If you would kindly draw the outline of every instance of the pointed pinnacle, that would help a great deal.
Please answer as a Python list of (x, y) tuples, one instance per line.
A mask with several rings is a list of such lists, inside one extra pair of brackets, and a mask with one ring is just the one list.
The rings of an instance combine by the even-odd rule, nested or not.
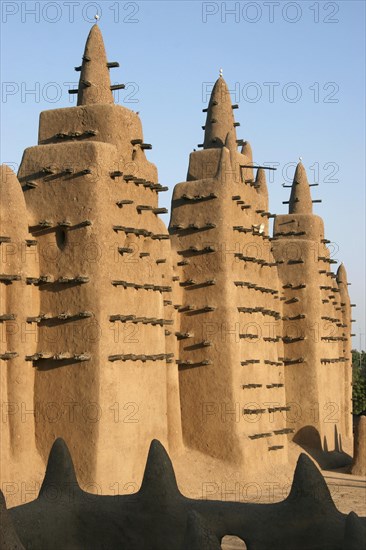
[(225, 140), (225, 147), (229, 149), (230, 152), (235, 151), (236, 153), (237, 149), (236, 136), (235, 129), (233, 128), (231, 128), (229, 132), (227, 134)]
[(259, 194), (267, 198), (268, 198), (268, 190), (266, 180), (266, 176), (265, 171), (263, 168), (259, 168), (256, 174), (255, 185)]
[(109, 71), (107, 65), (107, 59), (102, 34), (98, 25), (96, 23), (90, 31), (86, 43), (83, 59), (79, 84), (79, 88), (77, 105), (98, 104), (114, 104), (112, 92), (110, 88), (111, 85)]
[(342, 262), (338, 268), (336, 276), (337, 284), (342, 283), (345, 285), (347, 285), (347, 273), (345, 267), (343, 263)]
[(235, 127), (231, 128), (226, 137), (225, 142), (225, 147), (229, 150), (232, 170), (236, 171), (238, 166), (237, 157), (237, 147), (236, 138)]
[(311, 196), (310, 189), (307, 178), (305, 169), (302, 163), (299, 162), (296, 169), (292, 186), (291, 194), (289, 204), (289, 213), (292, 214), (300, 213), (303, 214), (308, 214), (312, 213), (312, 201)]
[(301, 453), (298, 460), (294, 474), (291, 490), (287, 500), (292, 501), (296, 501), (300, 506), (303, 501), (311, 501), (313, 504), (315, 514), (316, 512), (316, 505), (329, 510), (337, 511), (337, 510), (332, 499), (327, 485), (321, 473), (311, 459), (306, 454)]
[(60, 493), (64, 493), (69, 492), (71, 487), (74, 489), (81, 491), (76, 476), (73, 462), (67, 446), (64, 440), (59, 437), (54, 443), (51, 449), (48, 460), (45, 476), (39, 494), (39, 498), (47, 497), (47, 490), (55, 491), (55, 486)]
[(226, 83), (223, 77), (221, 75), (216, 82), (213, 88), (207, 112), (207, 115), (205, 127), (204, 148), (221, 148), (225, 143), (226, 137), (230, 130), (234, 129), (235, 142), (236, 140), (236, 132), (234, 126), (234, 118), (232, 110), (232, 105), (229, 91)]
[(226, 146), (222, 148), (215, 178), (217, 180), (222, 184), (224, 184), (228, 181), (232, 179), (233, 176), (232, 155), (229, 149)]
[(247, 141), (245, 141), (242, 146), (241, 153), (242, 154), (247, 157), (247, 160), (248, 164), (253, 162), (253, 158), (252, 149), (250, 143)]
[(157, 440), (152, 440), (148, 455), (142, 482), (139, 494), (154, 503), (156, 502), (157, 495), (161, 498), (168, 498), (181, 496), (177, 484), (172, 462), (163, 445)]
[[(248, 141), (244, 141), (241, 149), (241, 153), (244, 157), (244, 162), (242, 163), (248, 166), (253, 165), (253, 158), (252, 149), (250, 144)], [(246, 180), (253, 180), (254, 178), (254, 173), (252, 168), (244, 168), (242, 172), (242, 177)]]
[(336, 280), (339, 290), (341, 298), (341, 303), (342, 301), (345, 305), (347, 309), (348, 308), (350, 304), (350, 298), (348, 288), (347, 275), (346, 270), (343, 263), (338, 267), (336, 275)]

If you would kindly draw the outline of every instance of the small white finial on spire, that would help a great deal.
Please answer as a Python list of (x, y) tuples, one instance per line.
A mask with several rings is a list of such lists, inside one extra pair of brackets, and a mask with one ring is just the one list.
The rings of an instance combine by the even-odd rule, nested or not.
[(97, 13), (94, 17), (94, 18), (96, 21), (97, 23), (99, 21), (100, 17), (99, 13), (98, 15)]
[(219, 70), (219, 77), (223, 77), (223, 70), (221, 67)]
[(300, 163), (301, 161), (302, 163), (303, 158), (301, 155), (299, 158)]

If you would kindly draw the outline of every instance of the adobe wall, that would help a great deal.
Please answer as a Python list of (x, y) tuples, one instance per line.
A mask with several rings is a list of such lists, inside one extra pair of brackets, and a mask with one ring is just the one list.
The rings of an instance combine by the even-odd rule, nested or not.
[[(350, 331), (342, 329), (342, 310), (340, 294), (336, 280), (336, 274), (331, 271), (331, 264), (336, 262), (330, 257), (330, 251), (325, 244), (330, 243), (325, 239), (323, 220), (313, 214), (309, 187), (303, 165), (297, 165), (290, 202), (290, 214), (277, 216), (275, 220), (273, 249), (275, 257), (279, 263), (279, 273), (284, 291), (283, 303), (284, 321), (284, 343), (286, 394), (287, 401), (296, 404), (297, 412), (293, 419), (294, 437), (296, 442), (311, 446), (320, 445), (325, 451), (342, 450), (349, 452), (352, 444), (352, 435), (349, 428), (349, 404), (347, 411), (345, 402), (350, 394), (350, 382), (345, 365), (349, 361), (341, 350), (350, 339)], [(318, 432), (318, 441), (314, 439), (314, 428)]]
[(34, 252), (34, 244), (28, 231), (26, 206), (20, 184), (16, 176), (8, 166), (2, 164), (0, 175), (0, 193), (1, 197), (0, 210), (1, 263), (0, 274), (1, 384), (1, 445), (0, 454), (1, 458), (0, 481), (10, 505), (20, 502), (22, 486), (27, 480), (29, 491), (34, 490), (34, 482), (39, 479), (43, 466), (41, 459), (36, 450), (34, 438), (38, 418), (34, 418), (33, 389), (35, 376), (34, 369), (24, 361), (24, 357), (36, 348), (36, 335), (27, 322), (28, 316), (34, 315), (39, 306), (39, 296), (27, 282), (27, 278), (38, 275), (37, 257)]

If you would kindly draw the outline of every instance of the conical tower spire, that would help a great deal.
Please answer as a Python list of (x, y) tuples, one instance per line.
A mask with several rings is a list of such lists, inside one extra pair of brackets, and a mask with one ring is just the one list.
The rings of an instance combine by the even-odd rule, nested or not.
[(253, 158), (252, 149), (250, 143), (247, 141), (245, 141), (242, 146), (241, 153), (243, 155), (247, 157), (251, 164), (253, 162)]
[(266, 180), (266, 176), (265, 171), (263, 168), (259, 168), (257, 171), (256, 175), (255, 186), (257, 190), (257, 193), (264, 199), (264, 203), (267, 204), (268, 202), (268, 190)]
[(336, 279), (338, 284), (342, 283), (345, 285), (347, 285), (347, 275), (346, 270), (343, 263), (341, 263), (337, 270)]
[[(245, 141), (242, 146), (241, 153), (245, 158), (244, 164), (248, 166), (253, 164), (253, 155), (251, 146), (249, 142)], [(254, 173), (252, 168), (243, 168), (242, 176), (245, 181), (250, 180), (251, 182), (254, 178)]]
[(214, 86), (207, 111), (207, 115), (205, 127), (204, 148), (220, 148), (225, 145), (226, 137), (234, 129), (234, 138), (236, 142), (236, 133), (234, 125), (234, 119), (230, 94), (226, 83), (221, 74)]
[(229, 150), (232, 170), (236, 171), (238, 170), (236, 159), (237, 148), (235, 127), (232, 127), (228, 133), (225, 140), (225, 147)]
[(296, 169), (292, 186), (291, 194), (289, 202), (289, 214), (312, 214), (312, 202), (309, 185), (305, 169), (302, 163), (299, 162)]
[[(254, 185), (257, 192), (257, 208), (264, 211), (268, 212), (269, 206), (269, 202), (268, 189), (267, 187), (265, 169), (259, 168), (256, 173), (256, 176)], [(263, 218), (264, 230), (265, 234), (268, 234), (269, 224), (269, 219), (266, 217)]]
[(77, 105), (96, 104), (113, 104), (114, 100), (112, 95), (110, 78), (103, 38), (99, 27), (96, 23), (90, 31), (86, 43), (81, 70), (78, 92), (78, 98)]
[(232, 127), (228, 132), (225, 139), (224, 144), (230, 151), (237, 151), (236, 133), (234, 127)]

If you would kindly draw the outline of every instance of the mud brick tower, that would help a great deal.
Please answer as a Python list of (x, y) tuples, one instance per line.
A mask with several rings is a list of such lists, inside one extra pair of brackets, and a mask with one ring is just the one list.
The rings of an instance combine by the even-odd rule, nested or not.
[(294, 415), (295, 441), (314, 445), (315, 427), (319, 434), (324, 448), (343, 449), (352, 454), (351, 393), (351, 373), (350, 332), (351, 312), (345, 268), (342, 263), (336, 275), (330, 269), (331, 264), (337, 262), (330, 257), (330, 252), (326, 245), (330, 242), (324, 237), (324, 220), (312, 213), (312, 202), (309, 185), (304, 167), (300, 163), (296, 169), (289, 202), (289, 214), (276, 216), (274, 228), (274, 254), (277, 260), (279, 276), (284, 294), (283, 309), (283, 334), (286, 392), (287, 400), (297, 404), (297, 411)]
[[(37, 422), (35, 430), (36, 446), (44, 459), (56, 436), (61, 435), (77, 453), (79, 472), (85, 481), (102, 478), (102, 472), (110, 472), (115, 459), (112, 449), (135, 448), (136, 453), (125, 467), (133, 475), (140, 473), (137, 457), (141, 455), (141, 469), (148, 442), (156, 436), (167, 442), (168, 383), (167, 362), (172, 361), (168, 333), (172, 308), (168, 299), (170, 292), (170, 245), (168, 233), (158, 215), (158, 193), (163, 188), (157, 181), (157, 169), (144, 157), (149, 145), (144, 143), (139, 115), (114, 104), (110, 83), (109, 68), (99, 27), (95, 24), (89, 35), (82, 61), (77, 106), (41, 113), (38, 146), (25, 150), (18, 176), (24, 192), (30, 230), (38, 248), (39, 275), (28, 279), (24, 292), (36, 287), (39, 304), (36, 315), (27, 317), (27, 322), (37, 327), (37, 344), (21, 358), (27, 371), (32, 373), (35, 366), (34, 405), (43, 421)], [(88, 450), (79, 444), (88, 440)]]
[[(178, 184), (174, 190), (170, 228), (172, 245), (175, 256), (175, 272), (179, 273), (179, 360), (183, 434), (185, 440), (202, 451), (208, 450), (221, 458), (240, 461), (247, 458), (247, 467), (254, 458), (256, 462), (266, 458), (269, 449), (278, 461), (286, 460), (287, 432), (283, 412), (286, 407), (281, 330), (275, 336), (270, 328), (282, 318), (277, 265), (271, 253), (268, 230), (268, 195), (264, 170), (260, 168), (253, 177), (252, 158), (249, 143), (244, 143), (239, 154), (232, 104), (225, 81), (221, 76), (215, 84), (207, 111), (203, 150), (191, 153), (187, 182)], [(197, 411), (197, 403), (202, 404), (203, 412)], [(226, 445), (219, 444), (225, 438)], [(251, 403), (243, 409), (242, 404)]]
[(38, 260), (33, 251), (35, 242), (28, 230), (28, 215), (23, 193), (16, 176), (7, 166), (2, 164), (0, 174), (0, 239), (1, 253), (0, 298), (1, 305), (0, 316), (1, 342), (1, 421), (1, 479), (3, 483), (10, 483), (24, 479), (23, 475), (30, 462), (36, 471), (44, 466), (37, 452), (35, 444), (35, 422), (33, 410), (35, 371), (29, 368), (25, 360), (26, 355), (32, 353), (36, 344), (36, 334), (28, 330), (29, 326), (27, 322), (28, 317), (38, 314), (40, 303), (40, 293), (27, 283), (27, 277), (39, 278)]

